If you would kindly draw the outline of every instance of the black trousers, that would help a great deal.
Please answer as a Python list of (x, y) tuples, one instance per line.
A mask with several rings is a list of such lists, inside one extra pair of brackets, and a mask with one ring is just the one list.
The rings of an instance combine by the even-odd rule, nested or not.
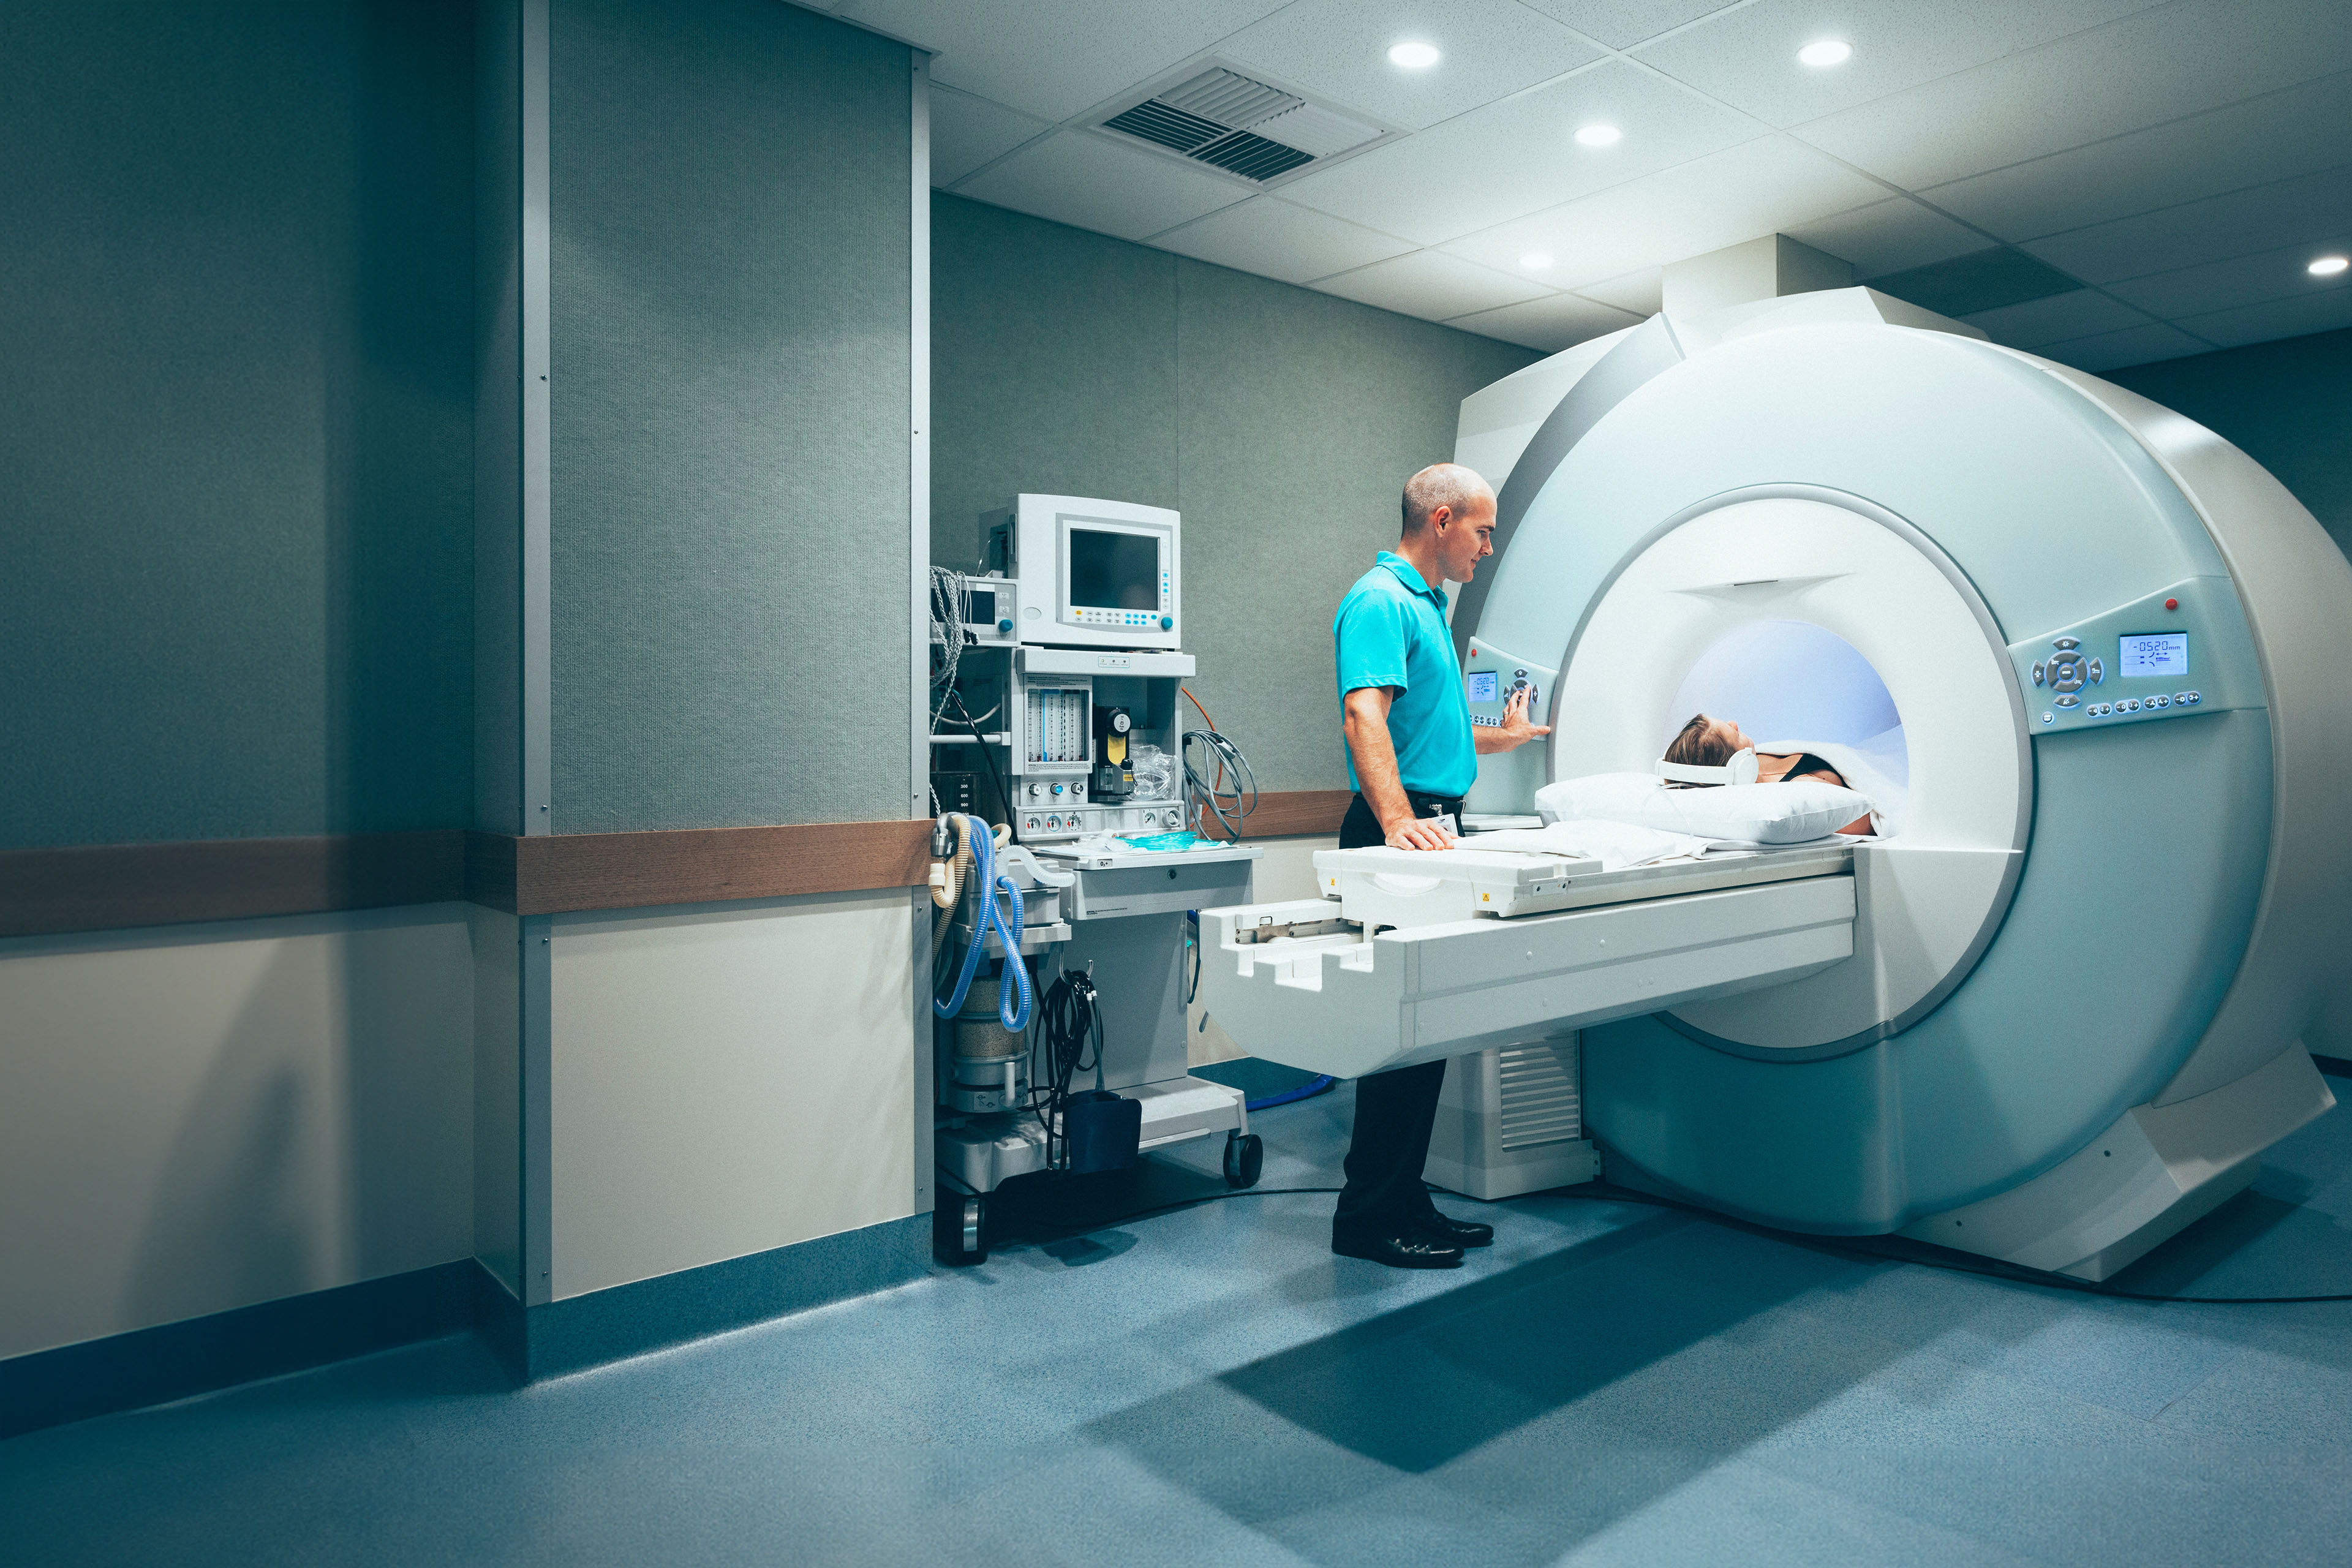
[[(1377, 1230), (1433, 1207), (1422, 1177), (1446, 1066), (1444, 1059), (1370, 1075), (1357, 1080), (1352, 1138), (1344, 1166), (1345, 1184), (1337, 1201), (1334, 1228)], [(1386, 838), (1367, 802), (1360, 793), (1351, 802), (1339, 833), (1340, 848), (1378, 846)], [(1417, 816), (1442, 811), (1459, 815), (1461, 801), (1408, 794)]]

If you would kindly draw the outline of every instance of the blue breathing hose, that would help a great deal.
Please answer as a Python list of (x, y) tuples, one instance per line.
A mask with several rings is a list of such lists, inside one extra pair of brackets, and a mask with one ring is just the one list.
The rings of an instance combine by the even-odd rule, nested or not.
[[(999, 986), (999, 1017), (1008, 1032), (1024, 1033), (1033, 1011), (1032, 985), (1020, 955), (1020, 935), (1024, 922), (1020, 888), (1009, 874), (998, 874), (994, 862), (995, 848), (990, 826), (976, 816), (963, 816), (972, 859), (971, 889), (976, 893), (981, 909), (951, 994), (945, 1001), (934, 996), (934, 1008), (940, 1017), (951, 1017), (960, 1011), (984, 952), (987, 935), (993, 929), (1005, 952), (1004, 972), (1013, 984)], [(1009, 920), (1003, 901), (1009, 900)]]

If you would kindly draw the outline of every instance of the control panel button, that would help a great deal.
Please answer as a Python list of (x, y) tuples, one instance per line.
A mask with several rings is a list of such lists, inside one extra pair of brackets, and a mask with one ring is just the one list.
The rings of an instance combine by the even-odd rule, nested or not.
[(2105, 671), (2103, 660), (2094, 657), (2089, 662), (2088, 666), (2091, 680), (2095, 683), (2103, 683)]
[(2045, 710), (2041, 716), (2041, 721), (2046, 725), (2054, 722), (2055, 716), (2053, 712)]
[(2168, 707), (2170, 699), (2163, 695), (2159, 694), (2148, 700), (2148, 705), (2153, 708), (2161, 709)]
[(1027, 786), (1028, 795), (1033, 799), (1043, 797), (1044, 786), (1037, 784), (1032, 784)]
[(2135, 712), (2139, 710), (2143, 705), (2139, 699), (2130, 699), (2120, 704), (2126, 712)]
[(2042, 662), (2036, 661), (2032, 668), (2032, 676), (2033, 683), (2036, 687), (2041, 687), (2046, 684), (2045, 676), (2045, 668)]
[(2051, 685), (2057, 692), (2067, 693), (2079, 691), (2085, 683), (2086, 664), (2079, 654), (2068, 652), (2057, 655), (2049, 661), (2047, 668)]
[(2078, 705), (2082, 700), (2076, 695), (2071, 693), (2058, 697), (2055, 700), (2058, 707), (2064, 708), (2073, 707)]
[(1061, 796), (1065, 792), (1065, 785), (1056, 782), (1051, 787), (1051, 794), (1055, 796)]
[(2077, 649), (2081, 646), (2078, 640), (2071, 637), (2063, 637), (2053, 640), (2052, 646), (2055, 649), (2063, 651)]
[(2201, 703), (2201, 693), (2195, 689), (2180, 694), (2180, 700), (2189, 705), (2198, 705)]

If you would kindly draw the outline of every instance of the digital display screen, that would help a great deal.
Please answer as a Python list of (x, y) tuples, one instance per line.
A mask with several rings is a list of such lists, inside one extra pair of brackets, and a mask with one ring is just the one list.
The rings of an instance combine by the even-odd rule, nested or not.
[(1151, 535), (1072, 526), (1066, 534), (1069, 555), (1069, 595), (1072, 607), (1153, 610), (1160, 608), (1159, 539)]
[(2124, 636), (2119, 638), (2117, 664), (2120, 676), (2180, 678), (2189, 674), (2189, 633), (2165, 633)]
[(1475, 702), (1487, 702), (1496, 700), (1498, 696), (1499, 674), (1494, 671), (1472, 672), (1467, 678), (1468, 700)]

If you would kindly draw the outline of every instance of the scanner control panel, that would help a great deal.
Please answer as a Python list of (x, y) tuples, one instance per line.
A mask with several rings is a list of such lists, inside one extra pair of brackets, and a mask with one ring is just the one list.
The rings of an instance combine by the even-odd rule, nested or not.
[(2152, 595), (2011, 648), (2024, 690), (2031, 731), (2045, 735), (2190, 714), (2203, 710), (2264, 705), (2258, 663), (2235, 594), (2225, 579), (2190, 578)]

